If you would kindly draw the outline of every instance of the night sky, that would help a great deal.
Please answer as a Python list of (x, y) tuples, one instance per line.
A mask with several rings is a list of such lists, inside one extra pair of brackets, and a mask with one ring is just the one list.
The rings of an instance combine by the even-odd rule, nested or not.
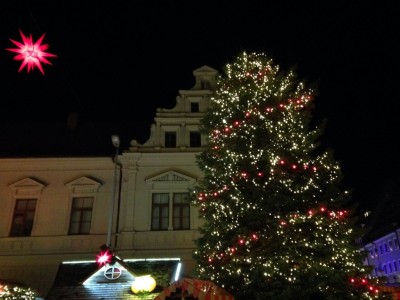
[[(397, 144), (399, 137), (399, 103), (400, 9), (397, 1), (265, 1), (227, 1), (223, 0), (185, 1), (176, 0), (164, 1), (144, 0), (126, 1), (0, 1), (0, 75), (1, 85), (0, 102), (0, 157), (74, 154), (113, 155), (110, 134), (117, 133), (121, 136), (123, 148), (128, 149), (130, 140), (146, 141), (157, 107), (172, 108), (179, 90), (191, 88), (194, 84), (193, 70), (206, 65), (221, 71), (240, 51), (268, 53), (284, 71), (294, 66), (300, 79), (308, 83), (318, 84), (313, 117), (316, 123), (327, 119), (326, 129), (321, 142), (324, 147), (333, 149), (335, 158), (341, 163), (345, 186), (353, 191), (355, 201), (373, 203), (387, 181), (398, 180), (400, 157)], [(9, 39), (20, 40), (19, 29), (36, 40), (45, 33), (44, 42), (49, 44), (48, 52), (56, 54), (58, 58), (49, 58), (53, 65), (44, 65), (45, 77), (36, 69), (28, 74), (25, 69), (18, 73), (20, 62), (13, 60), (14, 54), (4, 49), (16, 47)], [(65, 132), (67, 116), (72, 112), (78, 112), (79, 133)]]

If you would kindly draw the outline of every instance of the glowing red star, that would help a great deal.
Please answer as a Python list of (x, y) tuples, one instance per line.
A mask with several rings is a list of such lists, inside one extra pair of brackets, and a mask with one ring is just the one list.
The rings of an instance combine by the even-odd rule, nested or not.
[(14, 60), (23, 60), (20, 67), (18, 71), (19, 73), (26, 65), (28, 73), (36, 67), (40, 70), (44, 76), (44, 71), (42, 67), (41, 63), (52, 65), (51, 62), (46, 59), (46, 57), (56, 57), (58, 56), (44, 51), (49, 48), (48, 44), (42, 44), (45, 34), (44, 34), (33, 44), (33, 39), (30, 33), (29, 37), (25, 36), (21, 30), (19, 30), (23, 43), (10, 39), (10, 41), (20, 48), (7, 48), (6, 50), (13, 52), (18, 53), (18, 54), (14, 56)]
[(105, 265), (110, 262), (111, 262), (112, 255), (110, 254), (108, 250), (104, 250), (106, 251), (102, 252), (98, 255), (97, 256), (96, 261), (99, 265), (100, 266)]

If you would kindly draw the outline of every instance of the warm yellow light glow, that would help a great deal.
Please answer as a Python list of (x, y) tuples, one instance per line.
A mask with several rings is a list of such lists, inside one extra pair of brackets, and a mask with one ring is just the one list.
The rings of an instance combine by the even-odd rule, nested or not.
[(140, 292), (150, 292), (154, 290), (156, 286), (156, 282), (154, 278), (149, 275), (145, 275), (143, 276), (135, 277), (135, 281), (133, 283), (131, 287), (132, 292), (136, 294)]

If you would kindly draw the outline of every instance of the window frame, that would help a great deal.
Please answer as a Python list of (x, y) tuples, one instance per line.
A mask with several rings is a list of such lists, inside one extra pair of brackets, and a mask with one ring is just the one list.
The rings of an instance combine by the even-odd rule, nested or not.
[(164, 134), (164, 147), (167, 148), (176, 148), (177, 146), (177, 133), (178, 132), (170, 130), (172, 131), (165, 131)]
[[(186, 193), (173, 193), (172, 198), (173, 203), (172, 204), (172, 222), (173, 230), (190, 230), (190, 202), (189, 198), (190, 196), (188, 192)], [(185, 203), (175, 203), (176, 197), (174, 197), (178, 195), (185, 195), (188, 197), (186, 198), (187, 202)], [(175, 226), (175, 221), (178, 220), (179, 226)], [(176, 212), (177, 208), (179, 212), (179, 216), (176, 216)], [(184, 224), (186, 220), (187, 225), (184, 225)], [(187, 213), (187, 216), (185, 216), (185, 213)]]
[[(73, 197), (72, 202), (70, 215), (69, 224), (68, 235), (79, 235), (90, 234), (91, 225), (92, 225), (93, 214), (94, 196), (81, 196), (79, 197)], [(85, 220), (85, 217), (90, 210), (90, 221)], [(82, 204), (78, 208), (75, 204), (75, 202), (79, 201), (82, 200)], [(90, 206), (85, 206), (85, 200), (91, 200)], [(73, 224), (78, 224), (77, 231), (73, 230)], [(74, 215), (78, 215), (78, 221), (74, 221)], [(87, 223), (89, 223), (88, 229), (84, 228)]]
[(11, 236), (14, 219), (14, 213), (18, 200), (31, 199), (36, 199), (36, 203), (35, 210), (33, 218), (32, 227), (30, 231), (30, 236), (34, 236), (36, 233), (36, 227), (38, 216), (38, 207), (40, 207), (40, 201), (43, 191), (46, 186), (38, 180), (28, 177), (20, 180), (8, 186), (11, 190), (13, 195), (13, 208), (10, 208), (9, 220), (8, 224), (8, 230), (9, 236)]
[[(34, 198), (17, 198), (15, 202), (14, 209), (11, 226), (9, 234), (10, 237), (28, 237), (32, 235), (32, 231), (35, 220), (35, 217), (38, 199)], [(16, 221), (17, 215), (22, 216), (22, 221), (19, 227)], [(23, 209), (18, 209), (20, 203), (26, 202)], [(31, 203), (34, 202), (33, 208), (29, 208), (29, 203)], [(31, 219), (28, 219), (27, 215), (31, 215)]]
[(200, 103), (196, 101), (197, 102), (192, 101), (194, 102), (190, 102), (190, 112), (195, 113), (196, 113), (200, 112)]
[[(161, 231), (168, 230), (169, 228), (169, 219), (170, 215), (169, 208), (169, 193), (152, 193), (151, 215), (151, 230), (154, 231)], [(155, 203), (154, 204), (155, 200), (165, 200), (163, 199), (155, 199), (157, 195), (161, 196), (161, 195), (165, 196), (166, 194), (167, 198), (167, 202), (165, 203)], [(165, 227), (163, 224), (163, 220), (167, 218), (167, 223)], [(165, 217), (163, 212), (165, 212), (165, 207), (167, 216)], [(156, 212), (158, 212), (158, 216), (154, 216)], [(155, 222), (156, 218), (159, 221)], [(155, 226), (155, 223), (157, 223), (157, 226)]]
[(202, 147), (201, 134), (199, 131), (190, 131), (189, 134), (189, 146), (192, 148)]
[[(179, 230), (190, 230), (191, 215), (190, 210), (191, 210), (189, 196), (190, 196), (189, 192), (162, 192), (158, 193), (152, 193), (151, 214), (151, 231)], [(178, 203), (178, 195), (187, 195), (187, 203)], [(163, 203), (154, 203), (156, 199), (154, 198), (157, 196), (164, 196), (163, 200), (167, 201)], [(177, 218), (179, 225), (175, 226)], [(176, 211), (178, 208), (178, 217)], [(156, 212), (158, 215), (154, 216)]]
[(149, 177), (144, 181), (149, 185), (148, 196), (148, 222), (147, 227), (149, 231), (152, 231), (153, 225), (153, 209), (152, 205), (153, 201), (153, 194), (160, 193), (168, 194), (169, 213), (168, 226), (168, 230), (179, 230), (173, 227), (173, 194), (177, 194), (181, 193), (188, 194), (189, 205), (188, 224), (189, 222), (188, 229), (178, 229), (181, 230), (191, 230), (195, 225), (194, 220), (198, 217), (198, 213), (194, 206), (190, 203), (191, 191), (193, 191), (198, 179), (193, 176), (189, 176), (173, 170), (170, 170), (154, 176)]
[[(69, 205), (68, 218), (65, 224), (64, 231), (66, 235), (76, 236), (74, 235), (86, 235), (90, 234), (95, 225), (93, 224), (94, 220), (94, 216), (96, 216), (96, 210), (98, 194), (98, 191), (101, 185), (100, 182), (86, 176), (82, 176), (64, 185), (69, 191)], [(91, 213), (90, 228), (88, 233), (75, 233), (71, 234), (70, 229), (73, 211), (74, 198), (93, 198), (92, 205)]]

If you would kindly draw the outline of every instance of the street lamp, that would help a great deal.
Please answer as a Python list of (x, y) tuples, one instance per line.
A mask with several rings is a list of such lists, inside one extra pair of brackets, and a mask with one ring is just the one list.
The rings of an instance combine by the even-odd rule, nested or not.
[(120, 145), (120, 140), (118, 135), (112, 135), (111, 138), (112, 144), (113, 144), (116, 149), (117, 147), (117, 153), (116, 153), (118, 156), (118, 149)]
[(106, 244), (111, 250), (111, 238), (113, 226), (114, 211), (115, 207), (116, 189), (118, 177), (118, 157), (120, 144), (120, 140), (118, 135), (113, 135), (112, 134), (111, 139), (113, 145), (116, 149), (115, 155), (113, 160), (114, 164), (114, 181), (113, 185), (112, 196), (110, 200), (109, 213), (108, 229), (107, 240)]

